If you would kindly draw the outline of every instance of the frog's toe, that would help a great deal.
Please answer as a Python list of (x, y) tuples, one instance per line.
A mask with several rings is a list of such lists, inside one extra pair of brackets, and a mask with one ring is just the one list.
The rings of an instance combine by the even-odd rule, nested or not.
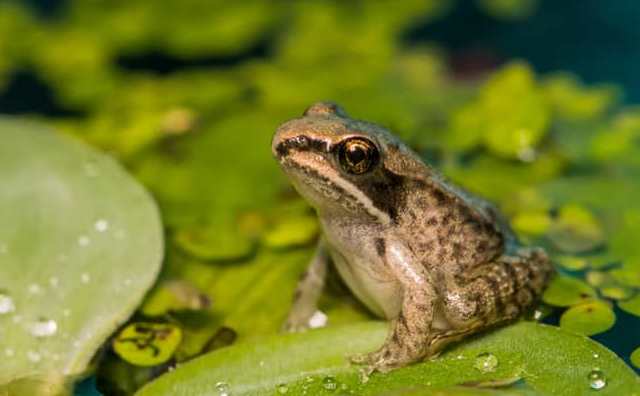
[(282, 327), (282, 331), (289, 333), (303, 332), (309, 329), (309, 327), (307, 323), (303, 323), (296, 321), (286, 321)]
[(360, 365), (369, 363), (369, 355), (371, 354), (356, 354), (349, 357), (350, 362), (356, 364)]

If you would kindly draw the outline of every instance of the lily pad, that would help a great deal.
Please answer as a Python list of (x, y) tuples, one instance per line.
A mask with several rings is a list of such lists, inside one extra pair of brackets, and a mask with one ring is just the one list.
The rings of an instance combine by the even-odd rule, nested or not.
[[(143, 387), (136, 395), (143, 396), (218, 394), (222, 391), (235, 395), (277, 394), (278, 390), (286, 388), (288, 394), (330, 395), (341, 389), (360, 395), (374, 395), (418, 385), (425, 390), (462, 384), (512, 381), (519, 377), (536, 392), (546, 394), (582, 394), (589, 391), (588, 375), (596, 367), (612, 380), (600, 392), (606, 395), (628, 394), (640, 385), (640, 378), (613, 353), (588, 338), (566, 332), (558, 328), (529, 322), (521, 322), (460, 344), (436, 359), (395, 370), (386, 374), (374, 374), (366, 381), (362, 380), (357, 367), (349, 364), (345, 356), (372, 350), (383, 342), (388, 325), (377, 322), (367, 322), (346, 326), (309, 331), (305, 333), (274, 336), (259, 343), (244, 343), (218, 350), (189, 362)], [(494, 354), (497, 364), (492, 372), (475, 368), (478, 357), (487, 353)]]
[(587, 260), (583, 258), (579, 257), (571, 256), (562, 256), (558, 257), (555, 257), (554, 260), (556, 262), (562, 267), (568, 270), (573, 271), (579, 271), (585, 269), (587, 265)]
[(174, 325), (166, 323), (151, 323), (137, 322), (129, 325), (122, 330), (112, 343), (114, 351), (123, 359), (132, 364), (139, 366), (153, 366), (167, 361), (172, 356), (182, 339), (182, 332), (180, 328)]
[(614, 325), (616, 318), (615, 314), (611, 308), (607, 303), (601, 301), (593, 300), (573, 306), (563, 313), (560, 319), (560, 324), (561, 328), (587, 336), (601, 333), (609, 329)]
[(630, 356), (631, 363), (635, 366), (639, 368), (640, 368), (640, 347), (634, 350)]
[(0, 177), (3, 187), (0, 192), (0, 286), (4, 311), (0, 316), (0, 349), (5, 357), (0, 362), (0, 393), (26, 381), (34, 387), (24, 394), (45, 394), (58, 392), (65, 378), (82, 374), (96, 351), (113, 331), (131, 315), (157, 276), (163, 255), (163, 235), (157, 209), (152, 199), (115, 161), (73, 140), (61, 136), (34, 123), (11, 119), (0, 119)]
[(484, 135), (486, 145), (493, 153), (510, 158), (517, 158), (529, 162), (535, 159), (535, 148), (547, 132), (550, 118), (550, 112), (547, 104), (539, 88), (536, 83), (534, 73), (528, 65), (520, 62), (513, 62), (494, 74), (483, 88), (481, 95), (482, 112), (487, 118), (486, 131)]
[(619, 301), (618, 304), (619, 308), (623, 310), (624, 311), (636, 316), (640, 316), (640, 294), (639, 294), (634, 297), (628, 300), (623, 301)]
[(559, 214), (558, 218), (551, 228), (549, 234), (549, 238), (556, 247), (565, 252), (578, 253), (592, 250), (600, 246), (604, 243), (604, 233), (602, 229), (593, 214), (585, 208), (577, 205), (566, 205), (561, 208)]
[(555, 276), (545, 291), (542, 298), (545, 303), (557, 306), (571, 306), (590, 299), (596, 296), (596, 291), (590, 286), (584, 282), (576, 278), (565, 276)]

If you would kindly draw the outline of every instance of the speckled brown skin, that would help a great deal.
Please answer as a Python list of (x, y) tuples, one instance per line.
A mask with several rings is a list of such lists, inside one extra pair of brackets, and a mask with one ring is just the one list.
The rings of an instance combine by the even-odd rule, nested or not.
[[(386, 341), (379, 350), (351, 360), (367, 364), (368, 371), (385, 371), (436, 355), (449, 343), (486, 328), (515, 318), (532, 305), (543, 290), (553, 272), (545, 252), (538, 248), (521, 248), (505, 221), (490, 204), (465, 192), (447, 181), (388, 131), (378, 125), (350, 119), (343, 110), (333, 103), (321, 102), (309, 107), (302, 117), (283, 124), (275, 134), (272, 146), (274, 155), (299, 192), (316, 208), (323, 229), (323, 239), (309, 269), (300, 281), (286, 327), (292, 331), (305, 328), (314, 312), (328, 263), (330, 259), (355, 295), (377, 315), (391, 320), (392, 328)], [(374, 147), (370, 168), (363, 174), (351, 174), (337, 156), (346, 141), (354, 138), (367, 140)]]

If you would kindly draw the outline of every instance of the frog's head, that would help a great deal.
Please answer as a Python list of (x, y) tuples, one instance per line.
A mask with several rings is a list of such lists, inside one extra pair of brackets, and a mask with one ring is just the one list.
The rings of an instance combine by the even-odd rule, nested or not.
[(338, 105), (328, 102), (319, 102), (308, 108), (301, 117), (287, 122), (279, 127), (273, 138), (272, 149), (274, 155), (299, 192), (320, 212), (367, 217), (384, 224), (394, 221), (403, 206), (411, 181), (424, 176), (427, 168), (416, 155), (394, 136), (381, 126), (351, 119)]

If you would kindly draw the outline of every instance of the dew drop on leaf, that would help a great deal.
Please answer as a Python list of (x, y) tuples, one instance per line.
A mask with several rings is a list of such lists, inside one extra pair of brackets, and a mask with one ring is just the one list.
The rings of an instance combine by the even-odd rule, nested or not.
[(312, 316), (309, 320), (308, 323), (309, 327), (313, 329), (314, 328), (320, 328), (326, 326), (327, 322), (328, 319), (326, 314), (321, 311), (317, 310)]
[(104, 232), (108, 230), (109, 226), (109, 224), (107, 220), (103, 219), (98, 219), (94, 225), (95, 230), (99, 232)]
[(42, 289), (40, 285), (33, 283), (28, 286), (28, 292), (31, 294), (40, 294), (42, 291)]
[(215, 386), (218, 392), (218, 396), (229, 396), (231, 395), (230, 391), (229, 386), (227, 383), (223, 382), (217, 382)]
[(29, 327), (29, 331), (33, 336), (41, 338), (44, 337), (49, 337), (55, 335), (58, 329), (58, 325), (56, 321), (51, 319), (41, 318), (33, 322)]
[(592, 389), (596, 390), (600, 390), (606, 387), (607, 383), (606, 377), (602, 371), (598, 369), (594, 369), (589, 373), (587, 377), (589, 381), (589, 385)]
[(15, 309), (15, 304), (12, 298), (7, 294), (0, 292), (0, 315), (7, 314), (13, 312)]
[(499, 362), (496, 356), (490, 353), (485, 352), (478, 355), (476, 358), (474, 365), (475, 368), (484, 373), (494, 372), (498, 366)]
[(337, 389), (338, 385), (335, 377), (331, 375), (327, 375), (329, 376), (325, 376), (322, 380), (322, 386), (327, 390), (328, 390), (332, 391)]

